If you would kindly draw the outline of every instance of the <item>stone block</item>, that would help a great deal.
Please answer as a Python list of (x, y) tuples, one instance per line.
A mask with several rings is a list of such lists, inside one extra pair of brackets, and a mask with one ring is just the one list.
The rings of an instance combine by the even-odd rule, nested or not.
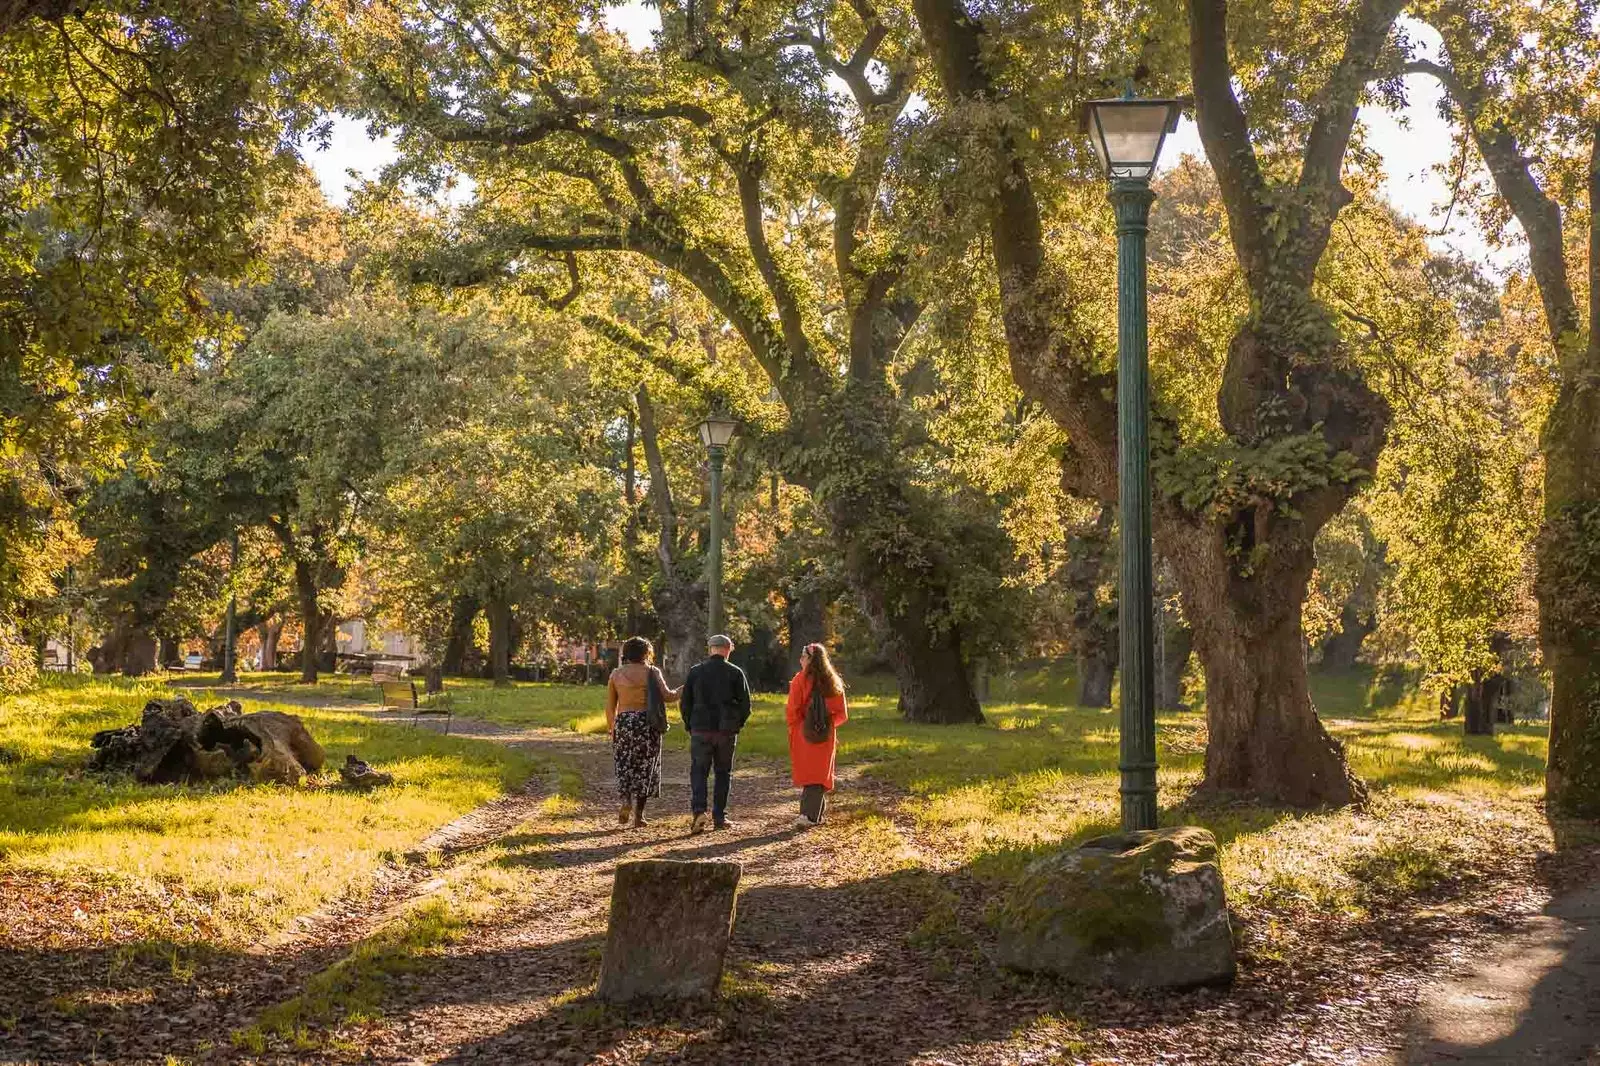
[(997, 924), (999, 962), (1012, 969), (1053, 974), (1076, 984), (1117, 988), (1179, 987), (1228, 982), (1235, 973), (1235, 958), (1215, 840), (1209, 831), (1194, 826), (1104, 836), (1032, 862), (1003, 903)]
[(621, 863), (617, 867), (597, 995), (603, 1002), (622, 1003), (637, 999), (690, 999), (713, 997), (720, 981), (734, 918), (736, 893), (742, 870), (740, 863), (644, 860)]

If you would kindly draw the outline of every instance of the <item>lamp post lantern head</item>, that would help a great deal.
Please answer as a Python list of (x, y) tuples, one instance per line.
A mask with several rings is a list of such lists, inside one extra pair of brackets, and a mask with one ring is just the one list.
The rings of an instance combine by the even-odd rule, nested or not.
[(1154, 171), (1165, 137), (1177, 129), (1179, 117), (1186, 101), (1178, 98), (1146, 99), (1133, 98), (1130, 94), (1120, 98), (1090, 100), (1082, 105), (1080, 113), (1080, 132), (1088, 133), (1095, 153), (1109, 179), (1148, 180)]
[(725, 447), (731, 440), (740, 423), (719, 405), (713, 408), (699, 426), (699, 433), (702, 443), (709, 449), (719, 449)]

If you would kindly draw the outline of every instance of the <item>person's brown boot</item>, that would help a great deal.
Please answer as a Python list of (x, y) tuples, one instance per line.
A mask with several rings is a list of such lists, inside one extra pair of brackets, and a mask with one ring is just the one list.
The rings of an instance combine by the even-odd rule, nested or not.
[(624, 800), (619, 809), (618, 824), (624, 826), (628, 825), (633, 813), (633, 805), (631, 801)]
[(690, 827), (690, 834), (698, 834), (703, 832), (707, 828), (708, 816), (705, 812), (701, 812), (694, 814)]

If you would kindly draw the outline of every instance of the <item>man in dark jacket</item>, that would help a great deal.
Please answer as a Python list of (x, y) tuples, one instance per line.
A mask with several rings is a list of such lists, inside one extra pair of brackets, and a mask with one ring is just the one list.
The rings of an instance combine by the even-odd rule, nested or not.
[(683, 685), (680, 706), (683, 721), (690, 734), (692, 833), (702, 832), (706, 828), (708, 775), (715, 769), (715, 786), (711, 814), (715, 829), (727, 829), (725, 814), (730, 789), (732, 764), (737, 733), (743, 728), (751, 713), (751, 699), (746, 674), (728, 660), (734, 644), (726, 635), (719, 634), (709, 638), (709, 658), (691, 668)]

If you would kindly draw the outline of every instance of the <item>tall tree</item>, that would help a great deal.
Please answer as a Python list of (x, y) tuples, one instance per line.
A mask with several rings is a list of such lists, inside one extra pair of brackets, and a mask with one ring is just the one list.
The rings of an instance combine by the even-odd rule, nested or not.
[[(1414, 61), (1409, 69), (1434, 76), (1443, 86), (1461, 130), (1491, 178), (1496, 201), (1483, 215), (1493, 233), (1510, 217), (1520, 224), (1528, 250), (1528, 268), (1540, 294), (1556, 378), (1556, 396), (1541, 437), (1545, 461), (1543, 529), (1540, 538), (1537, 585), (1542, 649), (1552, 679), (1551, 736), (1546, 793), (1557, 807), (1577, 815), (1600, 816), (1600, 391), (1593, 386), (1600, 367), (1600, 175), (1600, 40), (1592, 4), (1444, 3), (1427, 4), (1424, 15), (1444, 39), (1441, 57)], [(1581, 197), (1587, 201), (1587, 240), (1568, 232), (1568, 221), (1582, 221), (1580, 211), (1562, 211)], [(1580, 284), (1588, 290), (1587, 316), (1579, 307)]]
[[(1215, 177), (1250, 308), (1234, 327), (1216, 399), (1216, 423), (1187, 432), (1168, 414), (1154, 430), (1157, 539), (1178, 577), (1206, 675), (1209, 736), (1204, 784), (1303, 805), (1350, 802), (1364, 793), (1310, 702), (1302, 648), (1301, 609), (1313, 564), (1315, 534), (1345, 503), (1378, 461), (1388, 409), (1356, 365), (1333, 315), (1312, 290), (1336, 217), (1352, 198), (1340, 179), (1358, 108), (1393, 53), (1386, 45), (1403, 0), (1365, 0), (1348, 10), (1320, 12), (1313, 31), (1273, 10), (1251, 8), (1241, 30), (1223, 0), (1191, 0), (1187, 64), (1201, 137)], [(1115, 403), (1106, 345), (1081, 312), (1084, 294), (1048, 245), (1034, 175), (1044, 168), (1025, 125), (1039, 105), (1009, 102), (1031, 86), (988, 38), (990, 22), (958, 0), (916, 0), (915, 12), (957, 111), (1007, 105), (980, 127), (995, 162), (987, 195), (994, 260), (1006, 298), (1007, 327), (1018, 384), (1062, 423), (1078, 493), (1110, 502), (1116, 498)], [(1168, 57), (1151, 21), (1133, 20), (1133, 38), (1099, 52), (1106, 72)], [(1085, 75), (1066, 91), (1086, 94), (1097, 86)], [(1237, 85), (1250, 88), (1251, 113), (1241, 106)], [(1079, 40), (1077, 67), (1092, 42)]]
[[(915, 75), (915, 45), (903, 18), (861, 0), (798, 13), (776, 5), (663, 8), (664, 30), (656, 47), (637, 53), (584, 13), (544, 11), (537, 20), (511, 2), (463, 1), (379, 6), (356, 54), (374, 114), (402, 125), (401, 146), (418, 171), (460, 170), (472, 178), (475, 201), (452, 236), (455, 254), (435, 259), (435, 278), (456, 283), (512, 276), (532, 284), (545, 260), (564, 278), (570, 257), (638, 255), (685, 281), (731, 326), (733, 336), (777, 392), (789, 415), (781, 466), (786, 480), (813, 490), (826, 513), (856, 592), (885, 635), (900, 682), (903, 711), (914, 720), (949, 722), (980, 720), (954, 587), (984, 560), (961, 550), (961, 527), (903, 460), (898, 438), (904, 418), (888, 374), (925, 301), (909, 280), (919, 248), (897, 203), (893, 166)], [(828, 90), (831, 77), (844, 83), (843, 95)]]
[[(264, 0), (221, 4), (190, 0), (87, 3), (17, 0), (0, 6), (0, 423), (6, 443), (0, 469), (0, 557), (18, 559), (62, 539), (62, 499), (84, 480), (112, 472), (141, 393), (127, 373), (129, 353), (180, 362), (216, 330), (199, 287), (204, 277), (238, 277), (255, 257), (252, 225), (295, 166), (295, 144), (330, 100), (338, 68), (328, 62), (317, 6), (308, 0)], [(17, 593), (31, 586), (0, 573), (0, 628), (15, 610)]]

